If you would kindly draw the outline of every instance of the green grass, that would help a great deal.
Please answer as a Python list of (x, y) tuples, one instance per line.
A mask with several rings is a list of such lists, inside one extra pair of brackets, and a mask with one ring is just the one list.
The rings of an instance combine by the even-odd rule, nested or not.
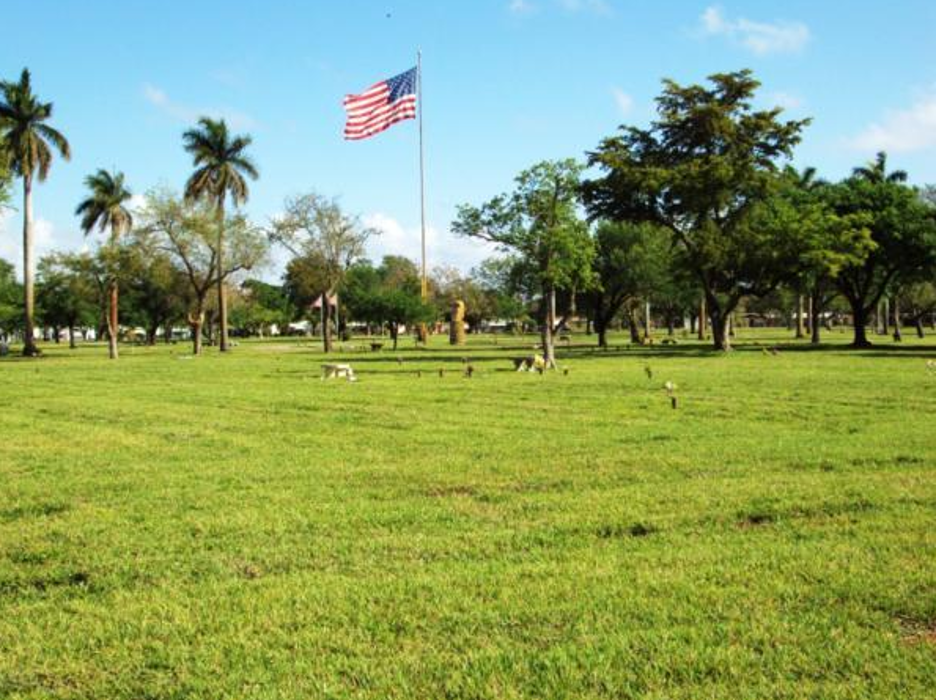
[[(188, 357), (189, 347), (125, 348), (119, 363), (109, 363), (103, 347), (47, 348), (43, 360), (0, 360), (4, 405), (0, 415), (0, 698), (689, 698), (934, 698), (936, 688), (936, 373), (926, 368), (936, 343), (912, 339), (865, 352), (787, 344), (774, 356), (751, 344), (722, 357), (685, 341), (675, 348), (590, 350), (581, 337), (559, 357), (569, 372), (541, 376), (510, 372), (507, 357), (528, 352), (531, 341), (473, 339), (467, 349), (450, 350), (438, 339), (430, 350), (349, 354), (360, 381), (319, 381), (320, 353), (302, 341), (244, 342), (229, 356)], [(678, 384), (679, 409), (672, 411), (662, 383)], [(463, 356), (477, 369), (471, 380), (462, 376)], [(749, 338), (770, 345), (788, 335)]]

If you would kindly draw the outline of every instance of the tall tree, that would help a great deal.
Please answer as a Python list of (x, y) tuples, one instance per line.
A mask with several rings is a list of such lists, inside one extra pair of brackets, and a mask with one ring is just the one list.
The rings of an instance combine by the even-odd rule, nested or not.
[(0, 340), (5, 341), (15, 330), (19, 329), (22, 322), (22, 290), (16, 279), (14, 265), (0, 258)]
[(697, 85), (683, 86), (668, 79), (657, 101), (658, 119), (647, 129), (622, 126), (621, 134), (604, 140), (590, 156), (589, 163), (604, 170), (604, 176), (584, 183), (584, 198), (591, 217), (634, 222), (648, 221), (669, 230), (684, 252), (683, 259), (704, 292), (705, 305), (712, 322), (714, 348), (731, 349), (728, 330), (731, 314), (743, 296), (768, 293), (789, 275), (798, 248), (795, 212), (775, 201), (779, 163), (789, 157), (808, 121), (781, 121), (779, 109), (755, 111), (752, 106), (759, 84), (748, 70), (709, 76), (710, 87)]
[(870, 345), (866, 330), (871, 315), (883, 296), (903, 283), (918, 278), (921, 272), (932, 269), (936, 261), (936, 206), (920, 196), (918, 191), (904, 184), (907, 175), (901, 171), (887, 172), (885, 154), (878, 154), (877, 159), (867, 166), (856, 169), (850, 178), (826, 190), (826, 198), (838, 216), (861, 220), (870, 233), (869, 249), (866, 255), (843, 266), (835, 278), (835, 285), (851, 306), (854, 330), (853, 347), (866, 347)]
[(860, 264), (874, 247), (867, 226), (868, 217), (857, 214), (839, 215), (830, 205), (828, 199), (830, 184), (817, 178), (815, 169), (807, 168), (800, 172), (788, 166), (784, 172), (784, 180), (781, 194), (799, 213), (798, 225), (802, 236), (797, 272), (793, 284), (797, 293), (797, 325), (802, 324), (803, 302), (802, 290), (807, 291), (811, 343), (818, 344), (821, 338), (821, 319), (826, 309), (838, 293), (834, 280), (845, 266)]
[(70, 147), (65, 137), (46, 122), (52, 117), (53, 104), (41, 102), (33, 92), (29, 70), (24, 69), (18, 82), (0, 81), (0, 151), (5, 151), (12, 172), (23, 180), (23, 201), (24, 346), (23, 351), (24, 356), (37, 356), (38, 352), (34, 337), (34, 242), (32, 192), (35, 178), (44, 183), (49, 173), (53, 157), (53, 149), (58, 151), (64, 160), (69, 160), (71, 155)]
[(133, 217), (126, 205), (133, 195), (124, 183), (124, 174), (120, 172), (111, 173), (101, 168), (97, 172), (87, 177), (85, 183), (90, 193), (76, 208), (75, 215), (81, 217), (81, 227), (86, 236), (96, 227), (102, 232), (109, 230), (109, 237), (105, 245), (105, 258), (108, 262), (108, 288), (109, 310), (107, 320), (110, 359), (116, 360), (118, 356), (118, 346), (119, 324), (118, 318), (119, 300), (119, 284), (117, 259), (118, 251), (117, 247), (120, 237), (129, 233), (133, 225)]
[(229, 252), (222, 267), (218, 259), (216, 211), (212, 204), (200, 204), (182, 201), (169, 192), (155, 192), (147, 195), (147, 203), (141, 215), (142, 222), (136, 233), (139, 245), (168, 253), (181, 266), (188, 281), (188, 320), (192, 331), (193, 353), (197, 355), (202, 352), (202, 334), (207, 306), (207, 296), (212, 288), (239, 272), (254, 269), (263, 265), (267, 258), (268, 248), (265, 236), (241, 215), (229, 215), (225, 224), (228, 235)]
[[(246, 202), (249, 196), (249, 190), (245, 177), (255, 180), (260, 176), (256, 167), (245, 151), (253, 141), (249, 135), (231, 135), (225, 121), (202, 117), (198, 122), (198, 126), (185, 132), (183, 138), (185, 150), (192, 155), (195, 170), (187, 182), (184, 196), (190, 201), (205, 199), (214, 205), (216, 214), (217, 240), (214, 246), (217, 256), (216, 263), (219, 270), (225, 269), (225, 203), (229, 196), (235, 208)], [(220, 350), (225, 353), (228, 349), (228, 331), (227, 308), (223, 275), (217, 275), (218, 306), (220, 319)]]
[(121, 252), (121, 285), (125, 292), (121, 297), (121, 304), (129, 315), (132, 323), (142, 326), (146, 332), (147, 344), (154, 345), (160, 328), (164, 330), (164, 337), (167, 342), (171, 341), (172, 326), (185, 318), (185, 303), (184, 294), (188, 281), (183, 271), (166, 252), (143, 246), (133, 240), (130, 245), (123, 246)]
[(557, 329), (556, 294), (558, 290), (583, 291), (589, 288), (594, 277), (591, 266), (594, 255), (594, 246), (585, 223), (578, 215), (581, 166), (570, 159), (561, 161), (542, 162), (521, 173), (516, 179), (513, 193), (498, 196), (479, 207), (464, 205), (459, 207), (458, 216), (452, 227), (456, 233), (492, 242), (504, 251), (515, 253), (527, 262), (542, 295), (542, 343), (547, 367), (555, 367), (554, 335)]
[(72, 349), (76, 348), (75, 335), (77, 328), (92, 326), (98, 321), (97, 293), (95, 279), (87, 273), (86, 254), (60, 253), (43, 257), (38, 264), (37, 298), (39, 314), (45, 326), (52, 326), (55, 330), (55, 338), (58, 343), (59, 330), (64, 328), (68, 330), (69, 344)]
[(284, 215), (273, 221), (269, 233), (270, 240), (283, 246), (296, 258), (309, 258), (315, 260), (321, 289), (314, 290), (322, 305), (322, 336), (324, 353), (331, 352), (333, 346), (330, 298), (338, 292), (349, 267), (363, 257), (367, 240), (378, 232), (361, 224), (359, 218), (345, 213), (337, 201), (313, 192), (286, 200)]
[(407, 259), (396, 256), (385, 256), (380, 267), (375, 269), (368, 261), (359, 261), (348, 270), (345, 288), (348, 312), (357, 320), (387, 326), (393, 342), (393, 350), (397, 350), (400, 326), (413, 326), (430, 321), (435, 316), (436, 310), (421, 298), (421, 280), (417, 266)]
[[(665, 289), (667, 278), (671, 277), (672, 259), (671, 244), (668, 236), (651, 224), (633, 224), (617, 222), (599, 222), (595, 233), (596, 255), (593, 265), (597, 285), (584, 296), (598, 339), (598, 347), (607, 348), (607, 333), (614, 319), (628, 303), (640, 298), (647, 300), (656, 296)], [(634, 323), (635, 332), (631, 339), (640, 340)]]

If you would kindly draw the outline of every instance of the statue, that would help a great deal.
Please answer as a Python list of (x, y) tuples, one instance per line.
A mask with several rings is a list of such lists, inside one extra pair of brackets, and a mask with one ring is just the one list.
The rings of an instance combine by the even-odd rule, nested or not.
[(451, 312), (451, 319), (449, 335), (449, 340), (451, 345), (464, 345), (466, 341), (465, 334), (465, 305), (463, 301), (458, 300), (452, 303)]

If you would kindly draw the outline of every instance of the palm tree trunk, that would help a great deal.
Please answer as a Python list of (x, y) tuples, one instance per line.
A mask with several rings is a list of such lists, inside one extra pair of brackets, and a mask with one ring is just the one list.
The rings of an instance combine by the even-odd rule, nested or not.
[(217, 253), (218, 285), (218, 307), (220, 319), (220, 334), (219, 343), (221, 352), (226, 352), (229, 350), (228, 343), (228, 328), (226, 294), (225, 295), (223, 258), (224, 246), (224, 202), (221, 198), (218, 203), (218, 249)]
[(113, 360), (118, 359), (118, 347), (117, 343), (118, 333), (118, 316), (119, 288), (116, 278), (112, 278), (109, 284), (109, 302), (108, 325), (108, 338), (109, 358)]
[(23, 239), (24, 311), (24, 319), (25, 323), (23, 356), (34, 357), (39, 354), (34, 338), (34, 315), (35, 311), (34, 302), (33, 239), (32, 202), (32, 179), (30, 175), (24, 175), (24, 216)]

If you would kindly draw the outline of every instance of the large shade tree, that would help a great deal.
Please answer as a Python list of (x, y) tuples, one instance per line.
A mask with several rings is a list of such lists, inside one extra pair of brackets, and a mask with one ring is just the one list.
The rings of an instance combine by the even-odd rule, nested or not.
[(24, 356), (38, 356), (34, 335), (35, 313), (34, 264), (33, 187), (36, 180), (43, 182), (47, 179), (53, 159), (53, 151), (58, 151), (64, 160), (70, 159), (71, 153), (69, 143), (61, 133), (47, 123), (53, 112), (53, 103), (42, 102), (33, 92), (29, 70), (24, 69), (19, 80), (15, 82), (6, 81), (0, 82), (0, 151), (4, 151), (12, 173), (21, 178), (23, 185), (23, 226)]
[(870, 345), (866, 329), (872, 313), (884, 295), (898, 288), (902, 283), (916, 279), (924, 272), (933, 270), (936, 263), (936, 206), (922, 197), (918, 191), (906, 185), (906, 174), (901, 171), (888, 172), (885, 154), (879, 154), (871, 164), (856, 169), (851, 177), (825, 191), (827, 200), (837, 215), (861, 221), (871, 234), (867, 254), (844, 265), (835, 277), (835, 284), (850, 306), (853, 320), (855, 347), (866, 347)]
[(85, 181), (89, 194), (77, 207), (75, 213), (81, 220), (80, 225), (86, 236), (96, 228), (102, 232), (109, 231), (109, 237), (104, 248), (108, 279), (108, 309), (107, 322), (110, 359), (118, 359), (119, 309), (118, 243), (121, 237), (129, 233), (133, 225), (133, 217), (127, 205), (133, 195), (125, 184), (124, 174), (120, 172), (112, 173), (100, 168), (97, 172), (87, 177)]
[(375, 230), (362, 225), (359, 218), (344, 212), (337, 201), (313, 192), (287, 199), (284, 214), (273, 220), (269, 232), (270, 240), (283, 246), (298, 260), (308, 262), (304, 267), (314, 267), (316, 274), (306, 278), (317, 281), (312, 290), (322, 312), (322, 336), (324, 353), (331, 352), (333, 344), (332, 337), (332, 305), (330, 301), (340, 290), (349, 266), (363, 258), (366, 243), (370, 237), (376, 234)]
[(556, 291), (583, 291), (591, 286), (593, 278), (591, 265), (594, 255), (594, 246), (586, 224), (579, 215), (581, 165), (569, 160), (542, 162), (523, 172), (516, 178), (514, 191), (494, 198), (478, 207), (469, 205), (459, 206), (457, 218), (452, 227), (457, 234), (481, 239), (496, 244), (502, 251), (515, 254), (527, 263), (527, 267), (542, 295), (542, 344), (547, 367), (555, 367), (554, 335), (557, 329)]
[(134, 324), (144, 327), (147, 344), (154, 345), (161, 328), (168, 343), (172, 340), (172, 326), (185, 318), (185, 292), (188, 282), (180, 266), (164, 251), (141, 246), (138, 241), (131, 241), (130, 245), (123, 246), (121, 250), (121, 286), (124, 291), (121, 296), (121, 306)]
[(858, 214), (839, 215), (829, 204), (828, 197), (831, 185), (817, 178), (815, 169), (809, 168), (799, 171), (787, 166), (784, 172), (780, 196), (785, 198), (798, 213), (798, 225), (802, 239), (796, 277), (791, 283), (797, 293), (796, 306), (797, 337), (802, 337), (803, 306), (804, 291), (809, 302), (808, 309), (811, 343), (818, 344), (821, 339), (821, 321), (826, 310), (839, 292), (834, 281), (844, 267), (861, 263), (873, 248), (867, 224), (868, 217)]
[(744, 296), (768, 293), (789, 276), (794, 267), (800, 244), (795, 210), (776, 200), (779, 167), (792, 153), (808, 120), (782, 121), (780, 109), (756, 110), (752, 106), (759, 84), (748, 70), (709, 76), (710, 86), (682, 85), (668, 79), (657, 101), (658, 118), (647, 128), (623, 127), (618, 135), (603, 140), (590, 157), (590, 164), (603, 170), (603, 176), (584, 183), (585, 200), (592, 218), (653, 223), (669, 231), (683, 251), (683, 260), (700, 285), (712, 323), (714, 348), (728, 350), (730, 315)]
[(182, 269), (188, 282), (188, 321), (192, 331), (193, 353), (197, 355), (202, 353), (202, 335), (209, 291), (218, 284), (223, 284), (237, 273), (261, 267), (267, 261), (268, 247), (266, 238), (258, 228), (252, 225), (240, 214), (229, 215), (225, 223), (228, 251), (223, 263), (219, 260), (216, 213), (212, 203), (195, 203), (183, 201), (170, 192), (157, 191), (148, 195), (146, 205), (140, 214), (141, 222), (136, 231), (136, 245), (167, 253)]
[[(598, 224), (595, 234), (596, 254), (593, 266), (596, 282), (594, 288), (584, 295), (584, 301), (598, 337), (598, 346), (607, 348), (607, 333), (614, 319), (627, 306), (640, 299), (646, 302), (664, 292), (669, 292), (668, 283), (672, 273), (672, 252), (669, 237), (651, 224), (637, 224), (604, 221)], [(628, 318), (632, 331), (632, 340), (640, 340), (636, 322), (630, 312)]]
[(374, 268), (369, 261), (359, 261), (348, 270), (345, 285), (346, 309), (355, 320), (388, 327), (393, 344), (393, 350), (397, 349), (400, 329), (405, 326), (418, 327), (419, 324), (428, 322), (435, 317), (436, 311), (432, 305), (422, 300), (421, 289), (421, 278), (418, 267), (410, 260), (397, 256), (385, 256), (379, 268)]
[[(225, 269), (225, 203), (229, 197), (236, 208), (246, 202), (249, 196), (247, 178), (256, 180), (259, 176), (256, 166), (246, 152), (253, 140), (249, 135), (232, 135), (225, 121), (202, 117), (195, 128), (186, 131), (183, 136), (185, 150), (192, 155), (195, 170), (188, 180), (185, 189), (185, 197), (190, 201), (205, 199), (215, 207), (217, 233), (216, 242), (213, 247), (216, 251), (218, 269)], [(224, 352), (229, 350), (227, 308), (223, 275), (218, 275), (216, 280), (220, 321), (220, 350)]]
[(88, 254), (70, 253), (58, 253), (43, 257), (38, 264), (37, 302), (39, 315), (46, 327), (51, 326), (55, 332), (55, 341), (59, 342), (59, 329), (67, 329), (70, 348), (76, 348), (76, 329), (96, 325), (98, 314), (96, 282), (92, 275), (87, 274), (88, 268), (86, 261)]

